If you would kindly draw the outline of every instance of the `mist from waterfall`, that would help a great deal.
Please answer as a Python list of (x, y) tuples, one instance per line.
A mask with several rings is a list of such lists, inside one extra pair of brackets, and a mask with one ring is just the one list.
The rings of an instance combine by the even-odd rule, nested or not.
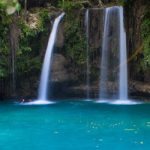
[(52, 60), (51, 62), (52, 56), (52, 55), (56, 39), (57, 35), (57, 31), (58, 31), (59, 24), (61, 20), (65, 14), (63, 13), (55, 19), (52, 29), (52, 31), (49, 38), (48, 45), (46, 51), (44, 60), (41, 74), (40, 83), (38, 93), (38, 101), (47, 101), (48, 98), (47, 97), (48, 87), (50, 74), (51, 66)]
[[(112, 50), (110, 44), (110, 38), (110, 33), (114, 30), (110, 29), (112, 25), (111, 26), (112, 20), (112, 14), (114, 15), (115, 13), (115, 18), (118, 21), (115, 27), (116, 28), (115, 31), (118, 34), (117, 39), (119, 57), (118, 61), (119, 69), (118, 76), (116, 73), (116, 81), (113, 81), (119, 84), (118, 85), (118, 91), (116, 92), (117, 96), (120, 101), (129, 99), (128, 98), (128, 92), (127, 87), (128, 89), (127, 82), (128, 84), (127, 73), (127, 58), (126, 39), (126, 34), (124, 26), (123, 7), (121, 6), (115, 6), (111, 7), (105, 8), (104, 31), (103, 35), (102, 50), (101, 66), (100, 81), (100, 85), (99, 96), (100, 100), (107, 99), (109, 94), (108, 85), (110, 74), (109, 70), (113, 68), (110, 68), (110, 57), (109, 56)], [(111, 56), (111, 59), (115, 59), (114, 60), (117, 58)]]
[(89, 51), (89, 9), (87, 9), (85, 15), (85, 21), (86, 35), (86, 42), (87, 46), (86, 53), (86, 97), (88, 101), (90, 97), (90, 71), (89, 58), (89, 54), (90, 56)]

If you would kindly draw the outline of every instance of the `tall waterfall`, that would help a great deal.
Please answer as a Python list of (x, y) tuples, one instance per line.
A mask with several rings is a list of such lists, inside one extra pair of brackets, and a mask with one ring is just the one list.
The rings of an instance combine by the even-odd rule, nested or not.
[(111, 9), (112, 8), (106, 8), (105, 10), (105, 14), (104, 29), (103, 35), (102, 50), (101, 65), (100, 81), (100, 88), (99, 95), (100, 99), (105, 99), (107, 96), (107, 84), (106, 86), (108, 79), (108, 52), (109, 54), (108, 45), (108, 40), (109, 28), (110, 14), (109, 16)]
[(89, 9), (87, 9), (85, 15), (85, 21), (86, 33), (86, 37), (87, 41), (86, 39), (87, 46), (86, 55), (86, 69), (87, 67), (86, 74), (86, 87), (87, 91), (86, 89), (86, 96), (88, 101), (90, 97), (90, 73), (89, 58)]
[(60, 22), (64, 15), (64, 13), (63, 13), (55, 19), (53, 26), (52, 31), (50, 35), (49, 42), (48, 40), (48, 45), (46, 51), (44, 60), (42, 70), (40, 81), (39, 89), (38, 94), (38, 100), (41, 100), (46, 101), (47, 99), (48, 83), (49, 79), (49, 75), (51, 68), (51, 62), (53, 50), (56, 39), (58, 28)]
[(48, 89), (48, 83), (50, 74), (52, 59), (52, 55), (56, 39), (57, 35), (57, 31), (58, 31), (59, 24), (61, 20), (65, 14), (66, 13), (63, 13), (55, 19), (52, 29), (52, 31), (49, 38), (48, 44), (45, 55), (41, 74), (39, 89), (38, 92), (38, 100), (31, 102), (26, 103), (23, 105), (42, 105), (49, 104), (53, 103), (53, 102), (46, 100), (48, 99), (47, 97), (48, 93), (47, 95)]
[[(124, 27), (123, 7), (119, 6), (113, 6), (115, 7), (110, 7), (105, 9), (105, 10), (104, 29), (102, 47), (102, 53), (101, 64), (100, 83), (99, 99), (103, 99), (107, 98), (109, 92), (108, 91), (108, 84), (110, 73), (108, 71), (113, 68), (109, 68), (110, 66), (110, 58), (109, 56), (111, 52), (110, 39), (110, 34), (115, 31), (118, 35), (117, 36), (117, 41), (119, 56), (119, 63), (118, 61), (119, 67), (119, 71), (118, 75), (116, 73), (116, 76), (119, 76), (117, 79), (119, 80), (114, 82), (118, 82), (119, 86), (118, 91), (118, 99), (121, 100), (126, 100), (128, 99), (127, 82), (127, 58), (126, 39), (126, 33)], [(115, 15), (115, 19), (118, 21), (116, 27), (115, 25), (115, 30), (109, 29), (112, 28), (112, 20), (113, 20), (112, 16)], [(113, 57), (112, 59), (116, 60), (114, 59), (117, 59)]]
[(127, 56), (126, 41), (126, 33), (124, 27), (123, 12), (123, 8), (121, 7), (119, 7), (119, 19), (120, 31), (120, 35), (119, 39), (120, 39), (119, 45), (120, 51), (120, 64), (119, 71), (120, 69), (119, 82), (119, 99), (122, 100), (126, 100), (128, 99), (127, 80)]

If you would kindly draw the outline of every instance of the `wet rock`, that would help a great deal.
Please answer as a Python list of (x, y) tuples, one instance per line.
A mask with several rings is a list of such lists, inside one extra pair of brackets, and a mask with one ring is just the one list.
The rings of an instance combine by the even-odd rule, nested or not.
[(134, 81), (130, 81), (129, 84), (129, 91), (132, 95), (132, 93), (136, 93), (138, 96), (138, 92), (139, 94), (142, 93), (144, 94), (142, 95), (146, 94), (144, 95), (149, 95), (150, 97), (150, 84), (146, 84), (142, 82)]
[(64, 46), (64, 29), (63, 24), (60, 24), (60, 26), (58, 30), (58, 33), (56, 43), (56, 47), (61, 48)]
[(51, 78), (52, 76), (52, 81), (55, 82), (61, 82), (69, 79), (69, 77), (66, 67), (67, 62), (64, 56), (60, 54), (54, 54), (53, 59), (52, 68), (51, 73), (52, 71), (52, 75)]

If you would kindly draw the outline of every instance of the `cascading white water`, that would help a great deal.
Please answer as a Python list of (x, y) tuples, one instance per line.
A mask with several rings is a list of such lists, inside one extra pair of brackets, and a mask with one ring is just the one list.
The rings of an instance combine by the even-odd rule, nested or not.
[(109, 80), (108, 77), (108, 69), (109, 71), (108, 64), (109, 60), (108, 55), (110, 53), (109, 44), (109, 35), (111, 30), (110, 30), (112, 18), (111, 19), (112, 12), (114, 16), (114, 12), (116, 13), (116, 17), (118, 21), (118, 26), (114, 27), (116, 28), (116, 33), (117, 31), (119, 35), (118, 38), (118, 42), (119, 48), (118, 46), (119, 52), (119, 85), (118, 96), (120, 101), (123, 101), (128, 99), (127, 80), (127, 58), (126, 39), (126, 34), (124, 26), (123, 7), (119, 6), (113, 6), (115, 7), (110, 7), (105, 9), (105, 13), (104, 30), (102, 48), (101, 68), (100, 85), (99, 98), (102, 99), (106, 98), (108, 94), (107, 84)]
[(87, 91), (86, 89), (86, 96), (88, 101), (90, 97), (90, 73), (89, 58), (89, 9), (87, 9), (85, 15), (85, 22), (86, 32), (86, 36), (87, 42), (86, 40), (87, 44), (87, 46), (86, 57), (87, 55), (86, 60), (86, 69), (87, 67), (86, 74), (86, 87)]
[(104, 25), (103, 39), (102, 44), (102, 52), (101, 65), (100, 80), (100, 85), (99, 98), (101, 99), (105, 99), (107, 96), (107, 86), (106, 86), (108, 78), (108, 52), (109, 54), (108, 47), (108, 40), (109, 28), (110, 16), (108, 15), (111, 9), (112, 8), (106, 8), (105, 11), (105, 16), (104, 20), (105, 18)]
[(51, 65), (51, 61), (52, 55), (53, 50), (56, 39), (58, 28), (60, 22), (64, 15), (64, 13), (63, 13), (55, 19), (52, 30), (48, 43), (47, 49), (46, 51), (44, 60), (42, 70), (40, 81), (39, 89), (38, 94), (38, 100), (42, 100), (46, 101), (47, 99), (48, 82), (49, 78), (49, 74), (51, 69), (50, 70)]
[(127, 56), (126, 41), (126, 33), (124, 27), (123, 12), (123, 8), (121, 7), (117, 8), (119, 9), (119, 17), (120, 33), (120, 38), (119, 36), (120, 41), (119, 45), (120, 51), (120, 65), (119, 69), (120, 73), (119, 78), (119, 99), (122, 100), (127, 100), (128, 98), (128, 92), (127, 88), (128, 90), (127, 86), (128, 88), (127, 84), (128, 80), (127, 79)]
[(54, 103), (47, 100), (48, 83), (50, 74), (51, 67), (51, 63), (53, 62), (51, 62), (53, 50), (55, 43), (57, 35), (58, 27), (61, 20), (65, 14), (66, 13), (63, 13), (55, 19), (52, 29), (52, 31), (49, 38), (48, 44), (45, 55), (41, 74), (39, 89), (38, 92), (38, 100), (32, 102), (26, 103), (24, 104), (27, 105), (32, 105), (36, 104), (35, 105), (47, 104)]

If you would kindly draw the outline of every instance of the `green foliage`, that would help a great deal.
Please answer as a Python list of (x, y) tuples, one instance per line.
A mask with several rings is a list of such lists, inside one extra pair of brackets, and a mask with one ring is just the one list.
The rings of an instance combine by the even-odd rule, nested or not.
[[(41, 45), (40, 36), (42, 34), (46, 34), (47, 29), (46, 26), (47, 22), (49, 22), (49, 14), (48, 10), (40, 8), (35, 10), (34, 9), (30, 15), (29, 13), (30, 17), (27, 22), (24, 18), (24, 13), (21, 12), (17, 19), (17, 24), (20, 31), (19, 47), (16, 51), (16, 64), (17, 72), (18, 74), (22, 74), (38, 70), (41, 68), (41, 60), (39, 56), (39, 50)], [(13, 15), (9, 15), (5, 12), (6, 4), (9, 1), (5, 1), (4, 5), (2, 7), (2, 1), (0, 1), (0, 22), (1, 20), (0, 27), (0, 77), (6, 77), (9, 75), (10, 61), (10, 48), (9, 35), (10, 31), (9, 27), (12, 21), (13, 17)], [(16, 2), (18, 1), (14, 1), (12, 2)]]
[(15, 11), (19, 11), (20, 10), (20, 6), (17, 0), (0, 0), (0, 23), (1, 21), (0, 26), (0, 77), (4, 77), (8, 76), (9, 72), (8, 70), (9, 66), (9, 57), (10, 53), (9, 36), (9, 25), (11, 24), (12, 20), (12, 16), (9, 16), (15, 12)]
[(19, 72), (19, 74), (30, 73), (34, 70), (35, 71), (36, 70), (40, 70), (41, 68), (41, 62), (40, 57), (36, 56), (38, 57), (32, 57), (26, 54), (27, 55), (23, 54), (22, 56), (18, 58), (17, 63), (17, 69)]
[(34, 11), (34, 15), (32, 15), (33, 19), (30, 20), (35, 20), (35, 22), (31, 22), (31, 23), (25, 21), (23, 17), (21, 17), (18, 21), (18, 25), (21, 31), (20, 38), (19, 48), (17, 51), (17, 69), (18, 73), (22, 74), (25, 73), (30, 72), (33, 70), (39, 70), (41, 67), (41, 61), (39, 56), (38, 55), (40, 54), (38, 54), (41, 42), (40, 39), (40, 35), (45, 33), (46, 32), (46, 28), (45, 26), (47, 22), (49, 17), (48, 15), (48, 11), (44, 9), (45, 10), (40, 9), (40, 11), (38, 10), (35, 11), (40, 12), (38, 13), (37, 13)]
[(9, 54), (9, 44), (8, 39), (9, 27), (9, 23), (11, 23), (11, 18), (5, 14), (1, 9), (0, 12), (0, 22), (1, 20), (0, 27), (0, 77), (4, 77), (8, 75), (8, 68), (9, 64), (8, 60)]
[(9, 15), (13, 14), (15, 11), (19, 11), (20, 9), (21, 8), (19, 2), (18, 4), (18, 0), (0, 0), (0, 9), (4, 11)]
[(45, 23), (49, 21), (50, 15), (49, 11), (47, 9), (43, 9), (42, 12), (40, 9), (39, 14), (39, 15), (41, 19), (41, 23), (42, 23), (44, 27)]
[[(48, 23), (49, 19), (48, 11), (44, 9), (42, 10), (43, 9), (38, 10), (40, 9), (37, 10), (35, 10), (40, 12), (33, 12), (33, 14), (31, 14), (31, 20), (30, 18), (31, 22), (30, 23), (25, 21), (23, 17), (22, 17), (18, 20), (18, 24), (21, 30), (21, 39), (26, 39), (26, 40), (37, 36), (40, 32), (44, 32), (45, 30), (45, 26), (47, 21)], [(34, 20), (34, 22), (31, 21)]]
[(124, 0), (118, 0), (118, 4), (123, 6), (123, 4), (124, 6), (126, 1)]
[(83, 7), (82, 6), (82, 1), (81, 0), (79, 1), (75, 1), (75, 2), (71, 0), (60, 0), (58, 4), (58, 7), (64, 9), (62, 10), (68, 11), (72, 9), (75, 9)]
[(150, 15), (150, 11), (147, 11), (145, 14), (142, 24), (142, 28), (141, 29), (143, 30), (141, 30), (143, 41), (143, 47), (144, 45), (143, 53), (143, 57), (144, 55), (142, 63), (142, 68), (145, 70), (150, 67), (150, 19), (149, 21)]
[(144, 40), (143, 44), (144, 42), (144, 49), (143, 53), (144, 57), (142, 62), (142, 66), (144, 70), (148, 69), (150, 66), (150, 35)]
[(142, 28), (142, 38), (145, 38), (143, 39), (147, 38), (148, 34), (149, 36), (150, 28), (150, 19), (146, 17), (143, 19)]
[(9, 66), (7, 55), (2, 54), (4, 55), (1, 54), (0, 60), (1, 58), (0, 63), (0, 77), (2, 78), (8, 76), (8, 72), (9, 74), (8, 69), (8, 64)]
[(81, 19), (77, 18), (73, 13), (71, 17), (71, 15), (66, 18), (67, 19), (65, 29), (66, 34), (66, 38), (64, 39), (66, 39), (65, 44), (66, 55), (74, 61), (75, 65), (80, 66), (85, 64), (86, 62), (86, 42), (85, 35), (84, 35), (80, 25), (80, 20)]

